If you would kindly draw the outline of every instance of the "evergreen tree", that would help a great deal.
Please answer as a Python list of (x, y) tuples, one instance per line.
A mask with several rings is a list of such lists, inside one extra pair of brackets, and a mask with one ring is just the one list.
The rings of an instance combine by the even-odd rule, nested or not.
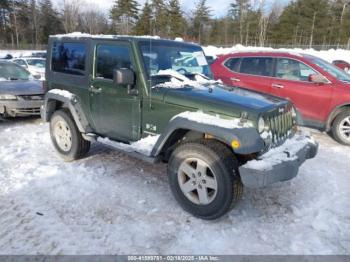
[(182, 13), (180, 5), (178, 0), (170, 0), (168, 9), (168, 13), (167, 18), (168, 16), (169, 25), (168, 27), (169, 31), (168, 36), (172, 38), (178, 37), (182, 37), (184, 35), (185, 27), (185, 20)]
[(206, 0), (200, 0), (198, 3), (196, 8), (193, 13), (192, 27), (192, 31), (191, 32), (196, 39), (197, 39), (199, 43), (205, 42), (203, 38), (203, 35), (207, 35), (205, 31), (208, 31), (208, 27), (211, 16), (211, 12), (210, 8), (206, 5)]
[(166, 37), (167, 35), (168, 18), (167, 17), (167, 8), (163, 0), (151, 0), (152, 17), (152, 21), (151, 25), (152, 29), (152, 34), (154, 35), (158, 35), (162, 37)]
[(41, 43), (47, 44), (49, 36), (50, 35), (52, 35), (65, 32), (64, 31), (63, 26), (58, 13), (53, 7), (52, 2), (51, 0), (43, 0), (40, 4), (40, 39)]
[(130, 34), (138, 18), (138, 5), (137, 1), (133, 0), (116, 0), (114, 5), (110, 13), (110, 17), (114, 26), (117, 30), (117, 33), (124, 34)]
[(140, 15), (139, 19), (136, 24), (135, 29), (134, 31), (136, 35), (151, 35), (152, 33), (151, 26), (152, 14), (152, 10), (148, 2), (149, 1), (146, 1)]
[(251, 21), (248, 21), (248, 17), (250, 13), (251, 16), (252, 9), (250, 4), (250, 0), (235, 0), (234, 2), (230, 4), (229, 13), (232, 17), (239, 31), (239, 43), (243, 44), (244, 42), (244, 37), (248, 34), (249, 36), (249, 31), (247, 33), (247, 30), (249, 30), (250, 26)]

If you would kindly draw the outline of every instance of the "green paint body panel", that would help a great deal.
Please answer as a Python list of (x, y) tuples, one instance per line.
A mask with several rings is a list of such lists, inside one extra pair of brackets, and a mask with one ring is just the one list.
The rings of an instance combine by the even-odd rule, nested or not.
[[(176, 89), (166, 88), (151, 88), (148, 80), (139, 46), (139, 41), (145, 41), (141, 38), (118, 37), (114, 39), (94, 38), (85, 37), (77, 38), (59, 38), (51, 37), (49, 41), (48, 61), (50, 61), (52, 52), (51, 48), (53, 41), (83, 42), (87, 45), (86, 66), (86, 76), (74, 76), (51, 71), (51, 62), (47, 62), (46, 75), (48, 89), (61, 89), (69, 91), (77, 96), (79, 102), (92, 128), (96, 134), (108, 137), (112, 139), (126, 142), (135, 141), (149, 134), (155, 133), (159, 134), (164, 131), (172, 117), (184, 111), (200, 111), (221, 115), (225, 117), (231, 117), (240, 118), (244, 111), (248, 120), (252, 121), (256, 128), (259, 117), (277, 112), (279, 108), (290, 106), (289, 102), (266, 95), (236, 88), (217, 86), (210, 90), (206, 88), (198, 89), (189, 87)], [(95, 77), (96, 47), (100, 44), (127, 46), (132, 54), (132, 67), (135, 72), (136, 83), (133, 94), (128, 93), (127, 86), (116, 86), (112, 80), (99, 79)], [(193, 45), (191, 44), (178, 42), (178, 45)], [(153, 40), (149, 41), (161, 41), (165, 43), (170, 40)], [(100, 89), (100, 92), (93, 92), (92, 89)]]

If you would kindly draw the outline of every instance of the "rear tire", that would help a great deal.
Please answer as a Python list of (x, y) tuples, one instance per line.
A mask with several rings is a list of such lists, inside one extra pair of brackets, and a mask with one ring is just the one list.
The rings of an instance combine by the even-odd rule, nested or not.
[(90, 148), (90, 141), (85, 140), (82, 136), (75, 123), (70, 113), (67, 109), (61, 109), (53, 113), (50, 122), (50, 133), (51, 139), (55, 148), (62, 158), (66, 161), (72, 161), (81, 158), (87, 154)]
[(333, 122), (332, 129), (332, 135), (335, 140), (342, 144), (350, 146), (350, 109), (346, 109), (348, 110), (345, 110), (339, 114), (338, 115)]
[(227, 213), (241, 197), (243, 191), (243, 187), (238, 172), (238, 163), (233, 154), (227, 147), (218, 141), (201, 139), (193, 142), (188, 142), (181, 145), (176, 148), (169, 159), (168, 168), (169, 183), (174, 196), (184, 210), (192, 214), (197, 217), (208, 220), (216, 219)]

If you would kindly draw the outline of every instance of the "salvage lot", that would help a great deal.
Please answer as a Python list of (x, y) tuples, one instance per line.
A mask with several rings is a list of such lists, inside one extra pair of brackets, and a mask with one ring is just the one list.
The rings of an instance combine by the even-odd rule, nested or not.
[(88, 157), (70, 164), (63, 162), (56, 153), (51, 143), (47, 124), (43, 124), (40, 119), (31, 118), (0, 122), (0, 254), (157, 254), (161, 253), (184, 254), (350, 254), (350, 148), (338, 144), (326, 135), (314, 131), (314, 136), (320, 143), (320, 152), (316, 158), (308, 161), (303, 165), (297, 178), (289, 182), (279, 183), (263, 189), (246, 189), (242, 200), (229, 215), (218, 221), (207, 222), (193, 217), (183, 211), (174, 200), (168, 187), (165, 165), (151, 165), (94, 143)]

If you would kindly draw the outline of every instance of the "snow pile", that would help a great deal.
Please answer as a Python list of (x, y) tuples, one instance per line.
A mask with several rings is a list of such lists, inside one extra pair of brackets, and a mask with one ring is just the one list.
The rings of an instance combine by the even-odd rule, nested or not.
[(329, 62), (333, 62), (335, 60), (342, 60), (346, 61), (350, 63), (350, 50), (336, 49), (325, 50), (317, 51), (313, 49), (303, 49), (297, 48), (289, 49), (283, 48), (279, 49), (275, 49), (267, 47), (258, 47), (248, 46), (236, 45), (229, 48), (210, 46), (202, 47), (206, 55), (216, 57), (219, 55), (223, 55), (237, 52), (272, 51), (287, 52), (291, 53), (295, 55), (300, 54), (307, 54), (319, 57)]
[(70, 92), (66, 90), (56, 89), (52, 89), (47, 93), (56, 94), (62, 96), (69, 99), (72, 99), (74, 95)]
[(85, 158), (69, 163), (63, 161), (58, 155), (51, 143), (48, 124), (44, 124), (37, 118), (8, 120), (0, 123), (0, 237), (0, 255), (93, 255), (134, 254), (147, 255), (170, 254), (179, 255), (188, 254), (227, 255), (231, 254), (244, 255), (350, 255), (350, 178), (349, 174), (350, 148), (338, 144), (325, 134), (319, 133), (314, 134), (321, 145), (318, 155), (301, 166), (298, 176), (290, 181), (272, 185), (267, 188), (257, 189), (245, 188), (242, 200), (230, 211), (228, 215), (217, 221), (205, 221), (196, 218), (183, 211), (171, 194), (164, 164), (151, 165), (97, 143), (92, 144), (90, 152)]
[(152, 76), (168, 76), (171, 78), (169, 82), (162, 83), (155, 86), (152, 88), (157, 88), (161, 87), (166, 88), (173, 88), (175, 89), (187, 87), (193, 87), (199, 89), (204, 89), (213, 88), (213, 85), (223, 84), (222, 83), (221, 81), (217, 81), (210, 79), (205, 76), (201, 74), (195, 74), (195, 80), (192, 80), (188, 78), (184, 75), (176, 71), (171, 69), (166, 69), (168, 70), (160, 70), (157, 74)]
[(240, 128), (249, 128), (254, 126), (251, 122), (241, 122), (241, 119), (236, 118), (226, 119), (222, 118), (218, 115), (213, 115), (207, 114), (201, 111), (194, 112), (186, 111), (175, 116), (170, 120), (172, 120), (176, 118), (183, 118), (199, 123), (215, 126), (229, 129)]
[[(243, 166), (244, 168), (262, 170), (266, 171), (271, 170), (274, 166), (279, 164), (283, 162), (293, 161), (297, 159), (297, 153), (309, 143), (315, 144), (315, 140), (311, 137), (301, 133), (302, 134), (296, 134), (291, 138), (287, 139), (281, 146), (271, 149), (266, 153), (261, 156), (258, 160), (253, 160), (249, 161)], [(289, 152), (289, 156), (288, 154), (284, 152)]]
[(152, 136), (148, 136), (130, 144), (127, 144), (110, 140), (109, 138), (102, 138), (100, 137), (96, 140), (99, 142), (113, 147), (127, 152), (137, 152), (147, 156), (150, 156), (155, 144), (156, 144), (160, 135), (156, 135)]

